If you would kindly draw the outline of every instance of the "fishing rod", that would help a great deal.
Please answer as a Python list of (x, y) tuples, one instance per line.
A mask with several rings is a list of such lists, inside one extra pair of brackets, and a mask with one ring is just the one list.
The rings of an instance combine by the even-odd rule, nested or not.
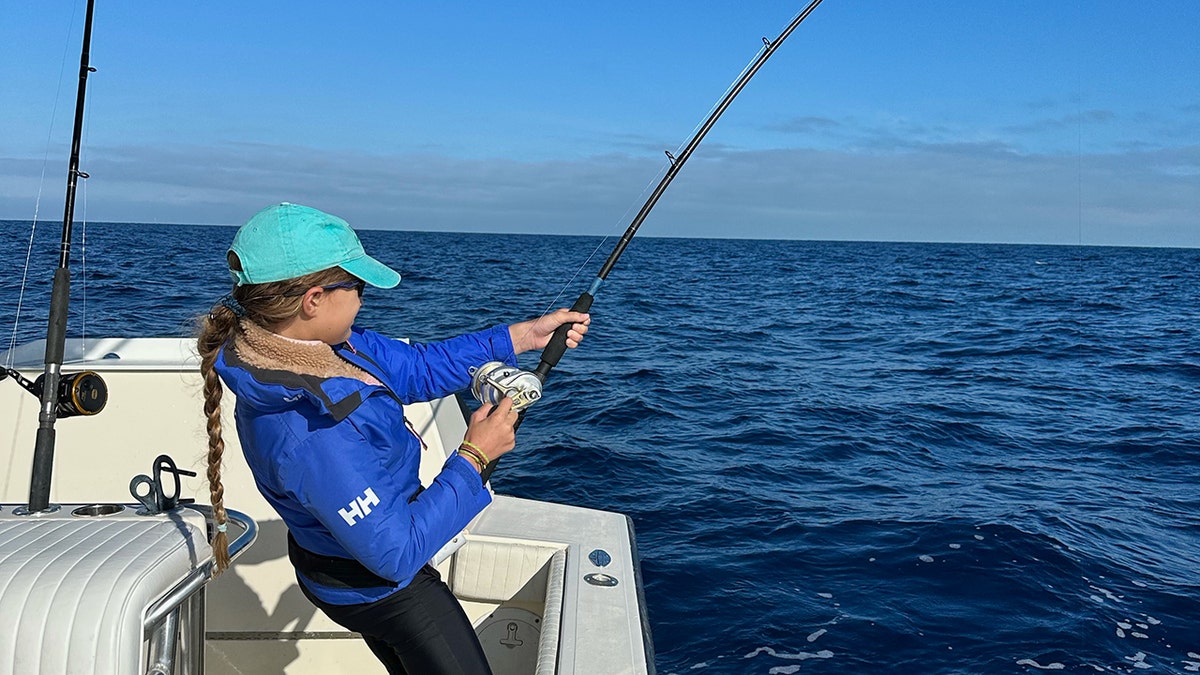
[[(688, 143), (678, 157), (674, 157), (668, 152), (670, 167), (639, 211), (607, 259), (589, 288), (580, 295), (572, 307), (572, 311), (587, 312), (598, 292), (631, 240), (662, 195), (711, 128), (749, 81), (776, 50), (823, 0), (814, 0), (787, 26), (774, 41), (763, 37), (764, 48), (754, 62), (741, 75)], [(542, 352), (540, 363), (534, 372), (543, 383), (550, 372), (558, 363), (565, 351), (569, 324), (564, 324), (555, 331), (549, 344)]]
[(98, 375), (89, 372), (63, 375), (61, 369), (64, 358), (70, 287), (69, 263), (77, 180), (89, 176), (78, 169), (84, 115), (85, 94), (88, 75), (96, 70), (89, 63), (94, 4), (94, 0), (88, 0), (81, 53), (79, 77), (59, 261), (53, 278), (44, 363), (44, 374), (26, 388), (40, 397), (39, 428), (36, 433), (28, 512), (37, 513), (50, 510), (49, 497), (55, 442), (55, 422), (57, 418), (75, 414), (95, 414), (102, 409), (107, 397), (107, 389)]
[[(667, 151), (670, 167), (632, 221), (588, 289), (579, 296), (571, 308), (573, 312), (588, 312), (598, 292), (631, 240), (674, 178), (712, 127), (750, 80), (777, 49), (823, 0), (813, 0), (773, 41), (762, 37), (764, 47), (749, 67), (745, 69), (677, 157)], [(514, 400), (514, 408), (520, 410), (517, 426), (522, 422), (527, 407), (541, 398), (541, 386), (565, 353), (570, 324), (563, 324), (555, 330), (548, 345), (542, 351), (539, 364), (533, 372), (522, 371), (498, 362), (486, 364), (473, 372), (472, 391), (480, 401), (495, 403), (507, 395)], [(488, 466), (484, 477), (485, 482), (495, 465), (495, 460)]]

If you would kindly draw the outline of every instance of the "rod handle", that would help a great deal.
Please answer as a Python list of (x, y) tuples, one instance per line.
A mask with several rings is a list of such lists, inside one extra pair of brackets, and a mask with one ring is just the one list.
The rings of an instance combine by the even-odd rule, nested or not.
[[(571, 323), (565, 323), (557, 328), (553, 334), (550, 341), (541, 353), (540, 362), (534, 373), (544, 382), (549, 373), (559, 362), (566, 350), (567, 334), (571, 327)], [(574, 312), (587, 313), (592, 305), (594, 298), (590, 292), (584, 291), (575, 302), (570, 311)]]

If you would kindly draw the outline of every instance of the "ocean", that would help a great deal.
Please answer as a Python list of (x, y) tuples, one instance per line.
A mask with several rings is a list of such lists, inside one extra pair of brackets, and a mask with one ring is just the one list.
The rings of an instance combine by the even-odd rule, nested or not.
[[(636, 526), (659, 674), (1158, 672), (1200, 671), (1200, 250), (1056, 246), (635, 238), (594, 304), (592, 331), (555, 371), (493, 480), (497, 492), (625, 512)], [(595, 274), (616, 239), (363, 231), (368, 252), (400, 269), (405, 279), (395, 291), (367, 290), (360, 324), (426, 342), (569, 305)], [(229, 288), (223, 255), (234, 229), (178, 225), (89, 224), (74, 249), (71, 336), (190, 334), (192, 320)], [(8, 268), (0, 271), (6, 345), (42, 336), (59, 224), (39, 224), (25, 295), (18, 296), (30, 233), (27, 223), (0, 222)]]

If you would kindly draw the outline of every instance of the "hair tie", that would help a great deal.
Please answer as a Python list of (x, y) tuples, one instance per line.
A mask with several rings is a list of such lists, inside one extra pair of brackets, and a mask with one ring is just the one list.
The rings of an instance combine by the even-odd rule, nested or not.
[(244, 308), (232, 294), (227, 294), (218, 300), (217, 304), (228, 309), (239, 319), (245, 317), (247, 313), (246, 309)]
[(216, 526), (216, 527), (217, 532), (224, 533), (228, 532), (227, 531), (227, 523), (221, 523)]

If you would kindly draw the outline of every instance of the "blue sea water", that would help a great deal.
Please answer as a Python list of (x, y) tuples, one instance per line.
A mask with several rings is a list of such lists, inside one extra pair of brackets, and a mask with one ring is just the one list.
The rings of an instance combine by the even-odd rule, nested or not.
[[(637, 238), (596, 300), (589, 339), (563, 359), (493, 482), (499, 492), (625, 512), (635, 520), (659, 673), (863, 673), (1200, 672), (1200, 250)], [(394, 292), (368, 289), (360, 322), (393, 335), (431, 340), (571, 304), (615, 242), (591, 238), (366, 231), (367, 249), (406, 276)], [(227, 289), (223, 252), (234, 231), (217, 227), (90, 224), (75, 251), (71, 335), (170, 335), (190, 332), (190, 320)], [(34, 339), (44, 330), (50, 273), (57, 255), (57, 226), (40, 225), (16, 340)], [(10, 318), (17, 306), (29, 224), (0, 222), (6, 260), (0, 297)]]

